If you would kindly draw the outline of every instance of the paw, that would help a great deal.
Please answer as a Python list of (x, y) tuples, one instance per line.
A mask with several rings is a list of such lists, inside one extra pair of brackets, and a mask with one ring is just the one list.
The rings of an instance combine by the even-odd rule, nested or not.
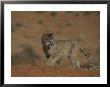
[(54, 66), (54, 64), (49, 61), (47, 61), (46, 64), (48, 66)]

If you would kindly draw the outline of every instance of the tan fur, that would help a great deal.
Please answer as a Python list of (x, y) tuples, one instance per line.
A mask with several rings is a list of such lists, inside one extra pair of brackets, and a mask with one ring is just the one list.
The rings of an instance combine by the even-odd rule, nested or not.
[[(52, 43), (55, 42), (53, 43), (55, 44), (51, 44), (51, 41), (49, 46), (47, 46), (47, 48), (49, 48), (46, 53), (48, 53), (49, 57), (46, 62), (47, 65), (50, 66), (55, 66), (56, 62), (61, 59), (66, 58), (68, 58), (70, 61), (73, 69), (79, 68), (78, 69), (80, 68), (80, 61), (76, 58), (77, 54), (77, 51), (79, 51), (83, 54), (85, 54), (83, 55), (91, 58), (90, 54), (83, 48), (81, 46), (79, 41), (75, 40), (56, 40), (53, 38), (55, 37), (51, 38)], [(45, 39), (45, 37), (43, 37), (43, 40), (46, 40), (42, 42), (44, 43), (42, 44), (46, 43), (45, 44), (49, 42)], [(47, 37), (49, 38), (52, 36)], [(46, 46), (45, 48), (46, 50)]]

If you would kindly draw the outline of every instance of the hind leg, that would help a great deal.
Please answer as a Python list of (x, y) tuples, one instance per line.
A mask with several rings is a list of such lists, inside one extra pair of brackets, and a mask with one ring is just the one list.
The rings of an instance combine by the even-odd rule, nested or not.
[(72, 60), (74, 59), (69, 56), (69, 59), (72, 66), (72, 69), (76, 69), (76, 65), (75, 60)]
[(76, 59), (77, 55), (78, 48), (73, 46), (73, 48), (72, 46), (69, 54), (69, 58), (72, 66), (72, 69), (79, 69), (80, 67), (80, 63), (78, 59), (77, 58)]
[(80, 69), (80, 61), (78, 60), (76, 60), (76, 68), (79, 69)]
[(70, 63), (71, 61), (72, 69), (80, 69), (80, 61), (73, 57), (69, 57)]

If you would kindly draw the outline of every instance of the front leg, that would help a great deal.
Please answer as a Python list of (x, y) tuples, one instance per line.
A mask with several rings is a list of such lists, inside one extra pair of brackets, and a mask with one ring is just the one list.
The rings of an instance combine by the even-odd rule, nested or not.
[(58, 61), (59, 60), (59, 56), (55, 55), (57, 56), (54, 55), (51, 55), (47, 61), (46, 60), (46, 65), (49, 66), (55, 66), (57, 60)]

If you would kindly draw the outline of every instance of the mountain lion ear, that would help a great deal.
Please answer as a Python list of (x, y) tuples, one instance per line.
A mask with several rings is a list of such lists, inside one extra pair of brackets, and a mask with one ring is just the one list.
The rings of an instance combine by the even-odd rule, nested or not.
[(51, 33), (51, 36), (54, 37), (54, 35), (55, 34)]

